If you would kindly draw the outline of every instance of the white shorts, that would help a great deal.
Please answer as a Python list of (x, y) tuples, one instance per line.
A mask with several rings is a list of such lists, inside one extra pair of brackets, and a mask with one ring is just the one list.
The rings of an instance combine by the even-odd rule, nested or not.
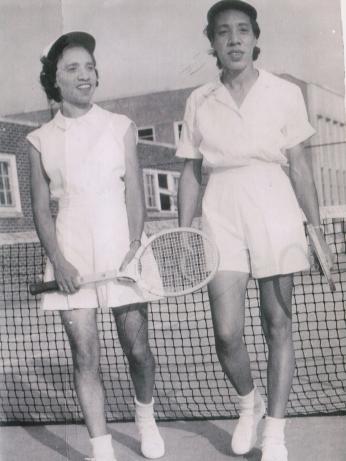
[(215, 240), (220, 252), (220, 271), (235, 271), (251, 273), (254, 278), (261, 278), (281, 274), (286, 274), (309, 269), (308, 251), (303, 222), (304, 216), (299, 206), (289, 178), (278, 164), (260, 162), (248, 166), (230, 169), (212, 170), (203, 200), (203, 229), (209, 236)]

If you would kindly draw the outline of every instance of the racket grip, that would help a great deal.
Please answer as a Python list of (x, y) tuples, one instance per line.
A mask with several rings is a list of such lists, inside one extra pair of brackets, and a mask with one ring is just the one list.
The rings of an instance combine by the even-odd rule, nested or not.
[(29, 290), (31, 295), (37, 295), (45, 292), (49, 292), (58, 291), (59, 289), (58, 285), (56, 281), (50, 281), (48, 282), (43, 282), (33, 283), (29, 285)]

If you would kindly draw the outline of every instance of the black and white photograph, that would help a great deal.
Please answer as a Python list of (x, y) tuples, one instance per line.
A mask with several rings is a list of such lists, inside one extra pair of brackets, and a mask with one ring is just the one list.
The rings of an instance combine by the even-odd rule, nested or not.
[(0, 461), (126, 461), (153, 459), (172, 461), (344, 461), (346, 456), (346, 65), (346, 4), (339, 0), (0, 0), (1, 105), (0, 110)]

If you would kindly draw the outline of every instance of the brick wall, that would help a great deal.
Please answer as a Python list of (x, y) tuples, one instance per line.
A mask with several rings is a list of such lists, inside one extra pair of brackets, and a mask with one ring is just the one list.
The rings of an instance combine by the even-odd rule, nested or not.
[(30, 192), (29, 145), (25, 139), (27, 134), (36, 127), (31, 124), (20, 124), (12, 122), (6, 122), (0, 119), (0, 153), (12, 154), (16, 157), (16, 161), (22, 213), (21, 217), (10, 217), (6, 218), (0, 217), (0, 233), (19, 232), (31, 231), (34, 227), (32, 215)]

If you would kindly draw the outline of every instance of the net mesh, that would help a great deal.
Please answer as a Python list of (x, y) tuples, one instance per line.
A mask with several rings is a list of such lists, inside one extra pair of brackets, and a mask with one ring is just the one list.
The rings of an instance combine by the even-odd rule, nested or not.
[[(33, 242), (0, 246), (0, 285), (1, 371), (0, 394), (2, 404), (1, 419), (2, 424), (65, 422), (79, 422), (82, 418), (72, 383), (72, 362), (69, 346), (58, 313), (41, 311), (39, 307), (40, 298), (29, 295), (28, 284), (41, 277), (46, 262), (40, 243)], [(155, 395), (156, 409), (158, 420), (220, 418), (236, 417), (235, 393), (222, 372), (215, 353), (212, 325), (207, 293), (205, 289), (180, 298), (170, 298), (150, 304), (150, 340), (157, 364)], [(346, 328), (345, 303), (346, 281), (346, 224), (344, 219), (327, 221), (324, 225), (327, 239), (336, 255), (335, 273), (336, 291), (332, 293), (323, 277), (317, 272), (300, 273), (295, 276), (293, 330), (296, 359), (296, 371), (287, 411), (288, 415), (303, 415), (345, 413), (346, 403)], [(116, 335), (112, 315), (106, 310), (98, 313), (101, 348), (101, 369), (107, 401), (107, 417), (109, 421), (125, 421), (133, 419), (133, 390), (127, 366)], [(254, 379), (261, 392), (265, 395), (267, 350), (261, 330), (256, 282), (252, 280), (247, 290), (245, 340), (249, 351)]]

